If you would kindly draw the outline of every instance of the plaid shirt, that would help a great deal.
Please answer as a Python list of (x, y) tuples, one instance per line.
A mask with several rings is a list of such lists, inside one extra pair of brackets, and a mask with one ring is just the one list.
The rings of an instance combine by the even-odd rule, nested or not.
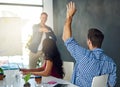
[(65, 44), (68, 50), (72, 56), (75, 60), (76, 61), (72, 77), (72, 83), (79, 86), (80, 87), (91, 87), (92, 80), (94, 76), (98, 76), (104, 74), (109, 74), (108, 80), (108, 84), (113, 87), (115, 86), (116, 80), (116, 65), (112, 59), (106, 55), (104, 53), (102, 49), (98, 48), (91, 50), (86, 49), (80, 46), (73, 38), (74, 37), (69, 38), (65, 43)]

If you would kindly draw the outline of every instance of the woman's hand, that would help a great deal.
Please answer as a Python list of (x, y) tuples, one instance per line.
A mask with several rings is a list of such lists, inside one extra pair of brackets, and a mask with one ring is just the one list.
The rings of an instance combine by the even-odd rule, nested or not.
[(23, 75), (30, 74), (32, 73), (29, 72), (22, 72)]

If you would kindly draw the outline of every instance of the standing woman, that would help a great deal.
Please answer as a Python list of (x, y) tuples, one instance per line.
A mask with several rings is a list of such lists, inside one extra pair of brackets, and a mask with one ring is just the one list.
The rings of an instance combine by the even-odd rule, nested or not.
[(28, 74), (29, 73), (34, 75), (45, 76), (53, 76), (59, 78), (63, 78), (64, 76), (63, 66), (62, 68), (63, 64), (63, 62), (62, 62), (60, 54), (57, 47), (56, 42), (52, 39), (47, 38), (45, 39), (44, 39), (43, 43), (42, 47), (43, 45), (42, 50), (43, 54), (44, 52), (44, 62), (42, 66), (43, 67), (32, 69), (20, 69), (23, 73), (24, 74)]

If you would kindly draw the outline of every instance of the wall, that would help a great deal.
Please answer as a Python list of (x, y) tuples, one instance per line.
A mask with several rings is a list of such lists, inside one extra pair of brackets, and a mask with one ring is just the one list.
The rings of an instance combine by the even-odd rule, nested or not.
[(53, 29), (54, 29), (53, 26), (53, 0), (43, 0), (44, 5), (43, 10), (44, 11), (48, 13), (48, 17), (47, 24), (48, 25)]
[[(120, 57), (120, 41), (119, 37), (120, 31), (120, 10), (119, 12), (120, 6), (120, 1), (118, 0), (74, 0), (75, 4), (76, 2), (77, 10), (76, 14), (74, 17), (72, 25), (73, 31), (73, 35), (75, 38), (82, 46), (87, 48), (86, 41), (86, 35), (89, 28), (94, 27), (99, 28), (105, 35), (105, 37), (102, 48), (105, 52), (108, 55), (113, 58), (113, 59), (117, 65), (117, 82), (116, 87), (119, 87), (120, 85), (120, 63), (119, 65)], [(65, 47), (63, 42), (61, 38), (62, 38), (63, 27), (65, 20), (66, 8), (66, 4), (71, 0), (53, 0), (53, 10), (54, 22), (53, 20), (56, 35), (57, 35), (58, 40), (58, 44), (60, 51), (62, 55), (62, 59), (66, 61), (74, 61), (73, 59), (68, 52)]]

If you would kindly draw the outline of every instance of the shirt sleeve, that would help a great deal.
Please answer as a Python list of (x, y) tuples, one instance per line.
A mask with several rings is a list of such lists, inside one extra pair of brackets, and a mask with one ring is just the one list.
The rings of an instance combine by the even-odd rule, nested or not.
[(70, 38), (65, 41), (65, 45), (67, 48), (67, 49), (70, 53), (73, 58), (75, 58), (76, 61), (81, 59), (84, 58), (85, 58), (86, 52), (88, 50), (82, 47), (77, 43), (73, 37), (72, 37)]
[(112, 64), (114, 65), (110, 68), (112, 68), (112, 72), (110, 74), (109, 79), (109, 83), (110, 87), (114, 87), (116, 83), (116, 64)]

